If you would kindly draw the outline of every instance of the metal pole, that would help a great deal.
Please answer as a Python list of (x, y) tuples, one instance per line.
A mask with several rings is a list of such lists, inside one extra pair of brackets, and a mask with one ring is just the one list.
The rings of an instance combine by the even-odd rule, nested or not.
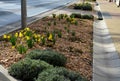
[(21, 0), (21, 22), (22, 28), (25, 28), (27, 25), (27, 13), (26, 4), (26, 0)]

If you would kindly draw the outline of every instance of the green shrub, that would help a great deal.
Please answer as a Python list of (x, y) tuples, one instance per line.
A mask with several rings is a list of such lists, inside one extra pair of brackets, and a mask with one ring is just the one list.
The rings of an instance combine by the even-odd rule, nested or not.
[(60, 68), (56, 67), (57, 68), (53, 68), (45, 70), (39, 74), (37, 79), (35, 80), (38, 81), (88, 81), (86, 79), (81, 77), (79, 74), (72, 71), (68, 70), (64, 68)]
[(76, 9), (87, 10), (91, 11), (92, 9), (92, 5), (90, 3), (86, 3), (80, 4), (82, 3), (78, 4), (75, 4), (74, 9)]
[(49, 63), (55, 66), (65, 66), (66, 62), (66, 60), (67, 60), (65, 56), (57, 52), (50, 50), (35, 50), (31, 52), (27, 55), (28, 58), (35, 59), (39, 59), (47, 62), (48, 63)]
[(37, 77), (39, 73), (48, 68), (53, 67), (47, 63), (43, 61), (37, 60), (32, 60), (27, 58), (25, 59), (20, 61), (12, 65), (9, 69), (9, 74), (16, 78), (17, 79), (19, 79), (23, 81), (34, 81), (34, 77), (35, 79)]
[(82, 15), (81, 18), (84, 19), (94, 19), (94, 16), (92, 15)]
[(73, 13), (69, 16), (74, 16), (74, 18), (81, 18), (81, 14)]

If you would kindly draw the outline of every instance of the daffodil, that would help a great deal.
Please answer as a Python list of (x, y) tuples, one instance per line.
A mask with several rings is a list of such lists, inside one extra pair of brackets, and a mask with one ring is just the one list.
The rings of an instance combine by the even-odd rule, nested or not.
[(10, 39), (10, 35), (8, 35), (7, 38)]
[(48, 40), (51, 40), (52, 42), (53, 38), (52, 34), (51, 33), (48, 38)]
[(40, 42), (42, 40), (40, 38), (36, 41)]
[(26, 31), (30, 31), (30, 28), (26, 27), (28, 28), (25, 28)]
[(26, 36), (26, 40), (29, 40), (31, 38), (28, 36)]
[(7, 37), (6, 33), (5, 35), (4, 33), (3, 38), (6, 39)]
[(37, 38), (37, 34), (32, 35), (36, 38)]
[(19, 36), (19, 37), (23, 37), (23, 35), (20, 31)]
[(15, 46), (12, 46), (12, 49), (15, 49)]
[(15, 33), (15, 37), (18, 37), (18, 33)]

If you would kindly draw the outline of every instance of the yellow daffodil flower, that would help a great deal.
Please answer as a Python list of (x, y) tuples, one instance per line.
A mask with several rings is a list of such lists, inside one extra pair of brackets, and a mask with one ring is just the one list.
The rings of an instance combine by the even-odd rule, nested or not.
[(41, 37), (38, 33), (37, 37), (40, 38)]
[(5, 35), (4, 33), (3, 38), (6, 39), (7, 37), (6, 33)]
[(19, 36), (19, 37), (23, 37), (23, 35), (20, 31)]
[(37, 35), (36, 34), (32, 35), (36, 38), (37, 38)]
[(7, 38), (10, 39), (10, 35), (8, 35)]
[(12, 46), (12, 49), (15, 49), (15, 46)]
[(30, 31), (30, 28), (26, 27), (28, 28), (25, 28), (26, 31)]
[(18, 33), (15, 33), (15, 37), (18, 37)]
[(53, 38), (52, 34), (51, 33), (48, 38), (48, 40), (51, 40), (52, 42)]
[(31, 38), (28, 36), (26, 36), (26, 40), (29, 40)]
[(42, 40), (40, 38), (36, 41), (40, 42)]

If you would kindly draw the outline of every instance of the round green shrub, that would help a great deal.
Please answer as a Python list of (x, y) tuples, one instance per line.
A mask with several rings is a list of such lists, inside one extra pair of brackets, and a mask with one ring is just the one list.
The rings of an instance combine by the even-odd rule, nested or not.
[(86, 79), (81, 77), (79, 74), (72, 71), (68, 70), (64, 68), (60, 68), (56, 67), (57, 68), (53, 68), (45, 70), (39, 74), (37, 79), (34, 81), (88, 81)]
[(24, 59), (14, 64), (10, 67), (8, 71), (10, 72), (8, 73), (17, 79), (19, 79), (23, 81), (34, 81), (34, 77), (35, 79), (37, 77), (39, 73), (48, 68), (52, 68), (54, 66), (47, 64), (49, 63), (47, 63), (43, 61), (38, 60), (34, 60), (26, 58), (27, 59)]
[(29, 53), (26, 57), (29, 58), (39, 60), (37, 59), (45, 61), (48, 63), (53, 65), (54, 66), (65, 66), (67, 58), (62, 54), (59, 53), (51, 50), (33, 50), (33, 51)]

